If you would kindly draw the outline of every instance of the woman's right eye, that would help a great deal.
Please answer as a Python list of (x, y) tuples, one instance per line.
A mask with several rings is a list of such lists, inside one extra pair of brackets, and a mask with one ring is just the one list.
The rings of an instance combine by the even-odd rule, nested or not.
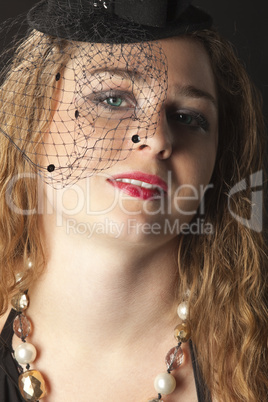
[(111, 96), (113, 97), (109, 97), (104, 100), (107, 104), (108, 105), (112, 107), (120, 107), (123, 103), (124, 102), (122, 97), (118, 96)]
[(103, 93), (97, 94), (99, 93), (96, 93), (92, 96), (89, 97), (92, 102), (99, 106), (104, 107), (102, 108), (107, 108), (111, 111), (115, 110), (120, 111), (121, 109), (126, 110), (133, 109), (135, 108), (137, 103), (134, 97), (133, 93), (124, 93), (116, 91), (116, 92)]

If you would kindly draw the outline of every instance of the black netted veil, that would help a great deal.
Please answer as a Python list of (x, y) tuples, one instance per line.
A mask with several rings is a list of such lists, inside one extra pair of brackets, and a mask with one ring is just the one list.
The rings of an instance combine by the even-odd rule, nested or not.
[[(5, 79), (0, 89), (0, 130), (42, 176), (46, 182), (58, 188), (107, 169), (119, 161), (126, 159), (133, 147), (146, 143), (147, 138), (154, 135), (160, 115), (161, 108), (166, 96), (167, 86), (167, 62), (159, 42), (155, 41), (154, 30), (164, 29), (158, 27), (146, 28), (132, 21), (125, 20), (106, 11), (107, 2), (79, 0), (41, 1), (28, 15), (28, 22), (31, 28), (15, 50), (13, 58), (9, 60), (8, 68), (3, 70)], [(5, 27), (1, 30), (3, 39), (6, 32)], [(178, 29), (182, 29), (182, 21)]]
[(135, 134), (144, 142), (148, 137), (153, 135), (158, 122), (161, 105), (165, 98), (167, 83), (167, 75), (165, 57), (158, 43), (144, 43), (136, 45), (94, 44), (55, 40), (41, 33), (35, 32), (22, 44), (9, 73), (6, 82), (0, 91), (2, 120), (1, 129), (21, 151), (49, 184), (63, 186), (108, 168), (118, 161), (126, 158), (135, 143), (131, 140)]

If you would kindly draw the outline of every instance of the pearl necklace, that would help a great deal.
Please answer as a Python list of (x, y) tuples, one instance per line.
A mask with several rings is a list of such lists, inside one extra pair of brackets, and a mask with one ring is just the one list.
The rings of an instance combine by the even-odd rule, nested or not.
[[(16, 348), (13, 356), (19, 365), (20, 373), (18, 383), (20, 392), (25, 401), (32, 402), (36, 402), (47, 394), (45, 381), (41, 373), (37, 370), (30, 369), (30, 364), (35, 361), (37, 354), (36, 348), (30, 343), (25, 341), (27, 337), (31, 332), (31, 324), (25, 314), (25, 312), (29, 305), (29, 300), (28, 291), (18, 293), (11, 301), (12, 306), (18, 313), (13, 322), (13, 328), (14, 332), (23, 342)], [(166, 372), (161, 373), (154, 379), (154, 387), (158, 395), (147, 400), (147, 402), (163, 402), (162, 397), (170, 394), (176, 389), (176, 381), (171, 372), (179, 367), (183, 361), (183, 352), (180, 345), (190, 339), (191, 332), (189, 324), (187, 321), (188, 315), (188, 301), (183, 301), (177, 308), (178, 317), (182, 320), (182, 323), (176, 326), (174, 332), (174, 336), (178, 344), (167, 352), (165, 361), (167, 366)], [(26, 370), (24, 371), (20, 364), (26, 365)], [(18, 282), (23, 277), (18, 273)], [(31, 261), (27, 264), (31, 267)]]

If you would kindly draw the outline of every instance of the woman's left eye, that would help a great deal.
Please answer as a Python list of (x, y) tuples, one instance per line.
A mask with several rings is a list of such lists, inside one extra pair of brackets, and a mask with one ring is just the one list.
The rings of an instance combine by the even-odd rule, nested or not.
[(201, 128), (206, 131), (208, 130), (209, 126), (209, 124), (207, 120), (204, 116), (199, 113), (193, 112), (183, 111), (179, 111), (177, 112), (172, 113), (169, 115), (169, 119), (174, 122), (179, 123), (192, 128), (197, 128), (195, 129)]
[(181, 122), (181, 123), (189, 125), (192, 124), (194, 119), (192, 115), (179, 113), (180, 114), (176, 114), (176, 120)]

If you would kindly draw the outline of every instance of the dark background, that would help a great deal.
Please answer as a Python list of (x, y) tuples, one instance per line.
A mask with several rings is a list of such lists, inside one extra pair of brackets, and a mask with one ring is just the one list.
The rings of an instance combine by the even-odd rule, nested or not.
[[(219, 1), (215, 0), (195, 0), (194, 4), (199, 6), (210, 13), (214, 18), (214, 24), (218, 27), (219, 31), (233, 43), (237, 49), (239, 57), (243, 62), (252, 79), (260, 90), (264, 100), (264, 114), (267, 125), (268, 119), (268, 55), (266, 49), (267, 46), (268, 30), (267, 14), (265, 10), (267, 6), (267, 0), (223, 0)], [(37, 0), (0, 0), (0, 22), (10, 17), (14, 17), (25, 11), (38, 2)]]
[(211, 0), (195, 0), (194, 4), (203, 8), (211, 14), (214, 18), (214, 24), (218, 27), (219, 31), (235, 45), (239, 56), (253, 81), (260, 90), (263, 96), (264, 104), (263, 108), (266, 124), (268, 123), (268, 51), (268, 25), (267, 0), (223, 0), (219, 1)]
[[(245, 66), (251, 78), (261, 92), (264, 101), (263, 108), (263, 114), (268, 128), (268, 55), (267, 51), (268, 45), (268, 21), (266, 9), (267, 7), (267, 0), (206, 0), (194, 0), (193, 4), (199, 6), (211, 14), (214, 19), (214, 23), (221, 33), (235, 45), (239, 58)], [(0, 22), (5, 20), (10, 17), (14, 17), (26, 11), (32, 6), (38, 2), (38, 0), (0, 0)], [(268, 209), (268, 197), (266, 197), (267, 211)], [(268, 159), (266, 156), (266, 165), (268, 165)]]

